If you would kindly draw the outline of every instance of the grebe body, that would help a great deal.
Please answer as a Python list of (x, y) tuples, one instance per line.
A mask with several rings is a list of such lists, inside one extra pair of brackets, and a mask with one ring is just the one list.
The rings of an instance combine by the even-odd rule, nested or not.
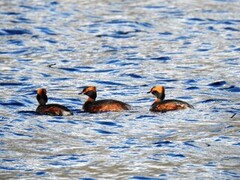
[(88, 96), (88, 98), (86, 102), (85, 102), (83, 106), (83, 110), (86, 112), (94, 113), (101, 112), (107, 112), (111, 111), (112, 112), (116, 112), (126, 110), (128, 110), (132, 107), (126, 103), (116, 100), (111, 99), (99, 100), (96, 101), (97, 94), (95, 86), (89, 86), (85, 88), (84, 88), (82, 92), (78, 94), (83, 94)]
[(184, 101), (172, 99), (164, 100), (165, 96), (165, 88), (162, 86), (155, 86), (147, 93), (151, 93), (155, 96), (156, 96), (155, 102), (151, 105), (150, 111), (157, 112), (163, 112), (179, 110), (183, 109), (192, 108), (193, 108), (193, 106)]
[(39, 104), (36, 110), (37, 113), (43, 115), (61, 116), (65, 116), (72, 115), (74, 114), (66, 107), (62, 105), (58, 104), (46, 104), (48, 100), (47, 93), (46, 89), (42, 88), (41, 88), (37, 90), (37, 99), (39, 103)]

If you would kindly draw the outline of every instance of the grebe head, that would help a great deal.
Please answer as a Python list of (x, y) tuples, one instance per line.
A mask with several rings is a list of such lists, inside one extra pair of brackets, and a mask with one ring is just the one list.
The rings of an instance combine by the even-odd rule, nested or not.
[(153, 95), (157, 97), (157, 99), (163, 100), (165, 97), (165, 88), (162, 86), (156, 86), (152, 87), (150, 91), (147, 93), (152, 93)]
[(47, 95), (46, 96), (47, 92), (46, 90), (47, 89), (41, 88), (37, 90), (37, 99), (40, 105), (46, 105), (46, 104), (48, 100)]
[(95, 100), (97, 96), (96, 87), (94, 86), (87, 86), (89, 87), (85, 87), (81, 93), (78, 94), (83, 94), (89, 96), (90, 98)]

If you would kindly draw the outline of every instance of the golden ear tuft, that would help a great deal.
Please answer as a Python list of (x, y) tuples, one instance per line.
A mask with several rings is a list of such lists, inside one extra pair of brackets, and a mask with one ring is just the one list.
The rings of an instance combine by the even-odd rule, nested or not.
[(47, 89), (41, 88), (37, 90), (37, 94), (42, 95), (46, 95), (47, 91), (45, 90)]
[(165, 89), (164, 88), (163, 86), (157, 85), (159, 86), (154, 86), (151, 90), (151, 92), (156, 91), (159, 93), (163, 93)]
[(96, 93), (96, 87), (94, 86), (91, 86), (87, 87), (88, 88), (84, 91), (86, 92), (91, 91), (95, 91)]

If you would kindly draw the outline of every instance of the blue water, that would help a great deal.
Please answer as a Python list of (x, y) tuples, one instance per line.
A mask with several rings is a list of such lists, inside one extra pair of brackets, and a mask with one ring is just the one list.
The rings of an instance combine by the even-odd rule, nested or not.
[[(240, 76), (240, 21), (239, 0), (211, 0), (200, 2), (192, 0), (170, 1), (155, 0), (145, 1), (94, 1), (61, 0), (57, 1), (17, 0), (1, 0), (0, 5), (0, 154), (0, 179), (80, 179), (84, 180), (105, 179), (130, 179), (134, 180), (163, 179), (240, 179)], [(94, 114), (82, 113), (81, 109), (86, 97), (77, 94), (87, 85), (96, 85), (98, 90), (98, 99), (113, 98), (126, 102), (133, 106), (133, 110), (126, 112)], [(193, 105), (195, 109), (160, 114), (148, 112), (154, 100), (153, 96), (147, 93), (153, 86), (159, 84), (166, 87), (166, 98), (174, 98), (186, 101)], [(62, 117), (40, 116), (34, 112), (37, 106), (36, 90), (42, 86), (48, 90), (49, 102), (64, 104), (74, 112), (74, 116)]]

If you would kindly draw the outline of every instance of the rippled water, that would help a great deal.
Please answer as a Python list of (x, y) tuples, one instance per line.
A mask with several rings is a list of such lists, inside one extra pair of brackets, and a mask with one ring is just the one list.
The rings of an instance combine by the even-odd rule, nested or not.
[[(91, 1), (63, 0), (56, 1), (18, 0), (1, 0), (0, 5), (0, 78), (0, 179), (135, 179), (236, 179), (240, 177), (240, 126), (239, 122), (240, 98), (240, 60), (240, 13), (238, 0), (210, 0), (202, 2), (195, 0), (165, 1), (158, 0), (142, 1), (125, 0), (121, 1)], [(129, 112), (94, 114), (82, 113), (80, 110), (87, 97), (77, 95), (85, 85), (95, 85), (98, 89), (98, 99), (113, 98), (132, 104), (133, 110)], [(166, 97), (184, 100), (194, 105), (196, 109), (161, 114), (148, 112), (155, 97), (146, 93), (153, 86), (159, 84), (166, 86)], [(34, 113), (37, 106), (36, 91), (38, 87), (45, 87), (48, 91), (49, 101), (66, 105), (74, 112), (74, 116), (62, 117), (41, 116)]]

